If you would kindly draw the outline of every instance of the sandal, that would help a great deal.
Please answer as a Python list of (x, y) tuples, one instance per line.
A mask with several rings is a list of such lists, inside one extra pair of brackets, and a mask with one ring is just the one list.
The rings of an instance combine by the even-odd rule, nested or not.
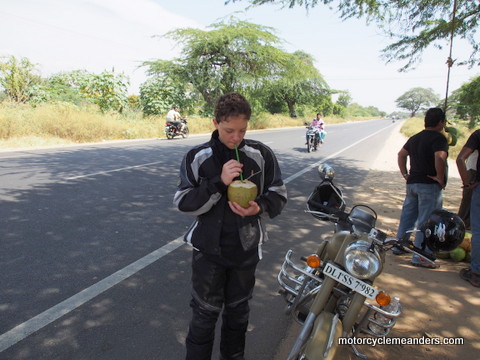
[(419, 263), (415, 262), (411, 262), (410, 264), (415, 267), (419, 267), (431, 269), (438, 269), (440, 266), (441, 265), (428, 263), (427, 262)]
[(475, 287), (480, 287), (480, 275), (477, 274), (472, 272), (473, 271), (469, 268), (465, 268), (460, 271), (460, 277), (468, 282)]

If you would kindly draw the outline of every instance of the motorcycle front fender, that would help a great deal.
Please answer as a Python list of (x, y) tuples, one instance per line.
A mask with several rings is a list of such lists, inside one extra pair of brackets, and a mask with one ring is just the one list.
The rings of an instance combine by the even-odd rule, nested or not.
[(325, 360), (333, 360), (337, 351), (339, 339), (343, 332), (343, 324), (334, 314), (324, 311), (316, 318), (313, 330), (304, 352), (306, 359)]

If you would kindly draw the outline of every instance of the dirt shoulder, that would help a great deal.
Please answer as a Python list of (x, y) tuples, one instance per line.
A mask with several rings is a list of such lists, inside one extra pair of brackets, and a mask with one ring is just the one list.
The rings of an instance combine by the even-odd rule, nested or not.
[[(396, 256), (390, 253), (386, 257), (385, 269), (376, 284), (393, 294), (400, 297), (403, 308), (403, 313), (389, 337), (399, 337), (420, 338), (424, 336), (444, 338), (460, 337), (464, 339), (464, 345), (379, 345), (374, 348), (365, 346), (358, 348), (372, 359), (461, 359), (470, 360), (478, 359), (480, 324), (480, 290), (460, 279), (458, 274), (460, 269), (467, 266), (466, 262), (455, 263), (449, 260), (436, 260), (440, 265), (439, 269), (433, 270), (416, 268), (409, 264), (410, 255)], [(379, 214), (378, 227), (395, 235), (405, 193), (405, 183), (398, 170), (396, 162), (396, 155), (406, 140), (399, 132), (395, 132), (387, 142), (374, 164), (372, 170), (363, 183), (363, 192), (355, 194), (355, 203), (368, 202)], [(444, 208), (457, 212), (461, 199), (461, 182), (453, 159), (449, 159), (449, 181), (444, 193)], [(346, 351), (344, 359), (357, 359), (351, 351)]]
[[(466, 267), (466, 263), (454, 263), (449, 260), (437, 260), (441, 268), (434, 270), (417, 268), (410, 265), (410, 255), (397, 256), (387, 253), (384, 270), (376, 283), (379, 287), (400, 298), (403, 312), (389, 338), (404, 338), (404, 341), (418, 341), (423, 338), (434, 339), (463, 338), (463, 345), (425, 345), (379, 345), (372, 347), (367, 345), (357, 346), (358, 350), (370, 359), (449, 360), (475, 360), (479, 358), (480, 342), (478, 335), (480, 331), (480, 290), (460, 279), (458, 274), (461, 268)], [(399, 121), (398, 127), (386, 142), (372, 166), (362, 185), (362, 191), (353, 194), (352, 203), (368, 203), (378, 212), (377, 227), (385, 231), (391, 236), (395, 236), (405, 193), (405, 183), (397, 167), (397, 154), (407, 139), (399, 131), (401, 124)], [(461, 198), (461, 182), (453, 159), (449, 159), (449, 181), (444, 194), (444, 208), (457, 212)], [(299, 326), (294, 321), (274, 359), (284, 359), (299, 330)], [(338, 358), (344, 360), (359, 360), (349, 346), (341, 346)]]

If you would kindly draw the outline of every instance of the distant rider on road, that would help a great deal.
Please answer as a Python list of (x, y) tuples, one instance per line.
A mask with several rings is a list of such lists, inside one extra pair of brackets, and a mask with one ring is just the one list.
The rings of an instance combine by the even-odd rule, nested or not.
[[(314, 118), (313, 120), (309, 126), (315, 128), (316, 130), (315, 134), (318, 142), (321, 144), (324, 142), (325, 136), (324, 125), (324, 121), (321, 113), (317, 113), (315, 120)], [(308, 141), (308, 135), (307, 137), (307, 143)]]
[(179, 112), (179, 106), (175, 106), (167, 113), (166, 117), (166, 121), (169, 122), (173, 123), (177, 129), (181, 132), (182, 132), (185, 126), (185, 125), (182, 121), (181, 122), (182, 118)]

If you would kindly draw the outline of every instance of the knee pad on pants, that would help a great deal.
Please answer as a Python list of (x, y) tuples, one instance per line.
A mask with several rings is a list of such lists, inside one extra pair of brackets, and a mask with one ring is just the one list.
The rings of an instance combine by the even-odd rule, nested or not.
[(220, 312), (214, 311), (210, 311), (200, 307), (193, 299), (191, 305), (193, 313), (192, 319), (190, 323), (190, 327), (189, 336), (195, 343), (203, 343), (213, 341), (216, 323)]

